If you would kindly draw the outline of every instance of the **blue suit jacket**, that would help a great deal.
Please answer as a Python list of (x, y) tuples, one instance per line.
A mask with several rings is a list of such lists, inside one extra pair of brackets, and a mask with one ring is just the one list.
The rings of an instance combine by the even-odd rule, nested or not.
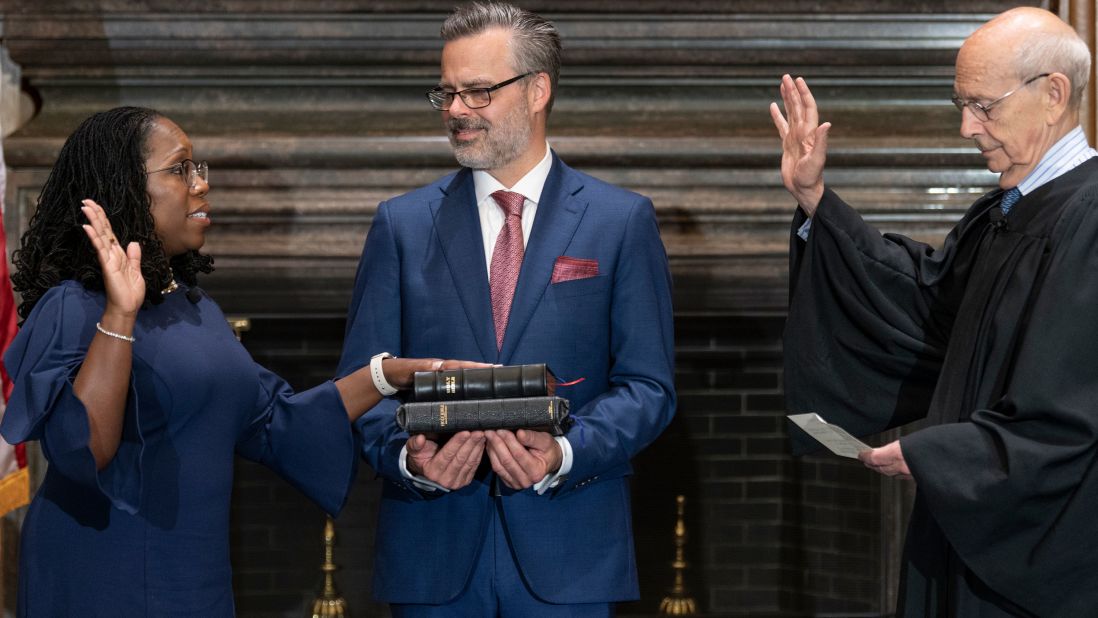
[[(372, 355), (385, 350), (399, 356), (455, 358), (504, 364), (547, 363), (562, 380), (586, 379), (566, 390), (576, 422), (567, 435), (575, 455), (568, 481), (540, 496), (530, 489), (516, 493), (500, 483), (504, 521), (516, 559), (535, 595), (551, 603), (581, 603), (626, 600), (638, 597), (627, 480), (631, 458), (660, 434), (674, 414), (672, 301), (670, 275), (653, 208), (648, 199), (570, 169), (554, 155), (522, 266), (501, 351), (496, 349), (487, 270), (471, 171), (466, 169), (381, 204), (367, 238), (356, 280), (339, 374), (344, 375), (368, 363)], [(386, 400), (360, 420), (366, 459), (385, 480), (377, 530), (374, 594), (381, 601), (404, 603), (445, 603), (455, 598), (466, 587), (494, 507), (490, 492), (493, 476), (486, 456), (471, 485), (449, 493), (418, 491), (398, 470), (398, 456), (408, 436), (394, 423), (395, 400)], [(599, 276), (551, 284), (551, 277), (558, 256), (598, 260)]]

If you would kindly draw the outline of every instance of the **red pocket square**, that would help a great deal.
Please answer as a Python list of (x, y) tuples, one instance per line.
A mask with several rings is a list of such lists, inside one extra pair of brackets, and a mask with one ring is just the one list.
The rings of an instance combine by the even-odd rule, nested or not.
[(555, 262), (551, 282), (554, 284), (567, 281), (589, 278), (594, 277), (599, 275), (598, 260), (590, 259), (574, 258), (566, 256), (559, 256)]

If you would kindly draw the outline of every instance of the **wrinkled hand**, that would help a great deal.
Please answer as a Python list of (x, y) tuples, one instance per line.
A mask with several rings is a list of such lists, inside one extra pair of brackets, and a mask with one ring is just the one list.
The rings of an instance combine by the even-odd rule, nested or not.
[(136, 242), (130, 242), (124, 251), (120, 245), (102, 208), (92, 200), (86, 198), (81, 209), (90, 223), (82, 226), (96, 251), (102, 272), (108, 305), (108, 312), (111, 308), (125, 315), (134, 315), (145, 301), (145, 282), (141, 272), (141, 248)]
[(475, 368), (491, 367), (491, 364), (469, 361), (436, 359), (436, 358), (423, 359), (413, 358), (388, 358), (382, 360), (382, 370), (388, 383), (395, 388), (404, 389), (410, 388), (413, 384), (414, 373), (422, 371), (436, 371), (442, 369)]
[(407, 455), (406, 464), (411, 473), (424, 477), (449, 490), (455, 490), (467, 486), (472, 480), (481, 460), (485, 446), (484, 431), (463, 431), (455, 434), (440, 448), (438, 443), (423, 434), (412, 436), (407, 442)]
[(860, 452), (858, 457), (867, 467), (887, 476), (908, 479), (913, 478), (904, 458), (900, 444), (898, 440), (878, 448)]
[(547, 432), (520, 429), (516, 432), (502, 430), (486, 431), (488, 455), (493, 469), (509, 489), (523, 490), (541, 481), (546, 475), (559, 470), (563, 459), (563, 454), (555, 439)]
[(803, 78), (792, 79), (789, 75), (783, 75), (780, 90), (788, 120), (784, 116), (776, 103), (770, 103), (770, 113), (782, 141), (783, 152), (781, 170), (783, 183), (809, 217), (813, 216), (824, 192), (823, 173), (826, 158), (827, 138), (831, 123), (818, 124), (818, 109), (813, 96)]

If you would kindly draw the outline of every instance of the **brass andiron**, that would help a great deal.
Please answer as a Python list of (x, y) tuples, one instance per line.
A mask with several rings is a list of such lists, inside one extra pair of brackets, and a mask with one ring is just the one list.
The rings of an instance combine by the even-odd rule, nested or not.
[(668, 596), (663, 598), (660, 604), (659, 613), (665, 615), (680, 616), (697, 614), (696, 603), (694, 599), (686, 594), (686, 590), (684, 582), (684, 573), (687, 566), (685, 559), (684, 552), (687, 536), (684, 518), (684, 510), (685, 498), (682, 494), (676, 497), (677, 507), (677, 522), (675, 528), (675, 540), (676, 552), (672, 566), (675, 572), (675, 580)]
[(312, 618), (347, 618), (347, 603), (339, 594), (334, 582), (334, 573), (338, 568), (333, 562), (333, 557), (335, 542), (335, 532), (334, 521), (331, 516), (327, 516), (324, 531), (325, 559), (320, 569), (324, 574), (324, 585), (321, 595), (313, 602)]
[(242, 341), (242, 333), (250, 330), (251, 326), (250, 318), (239, 316), (226, 316), (226, 319), (233, 331), (235, 336), (238, 341)]

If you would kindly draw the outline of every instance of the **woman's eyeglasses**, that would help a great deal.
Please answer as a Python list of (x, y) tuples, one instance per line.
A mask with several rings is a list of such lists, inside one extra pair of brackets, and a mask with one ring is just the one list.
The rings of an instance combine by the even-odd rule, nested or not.
[(180, 176), (185, 179), (190, 189), (194, 189), (197, 183), (197, 179), (201, 178), (208, 183), (208, 163), (205, 161), (197, 162), (189, 159), (185, 159), (176, 164), (165, 168), (146, 172), (150, 174), (167, 171)]

